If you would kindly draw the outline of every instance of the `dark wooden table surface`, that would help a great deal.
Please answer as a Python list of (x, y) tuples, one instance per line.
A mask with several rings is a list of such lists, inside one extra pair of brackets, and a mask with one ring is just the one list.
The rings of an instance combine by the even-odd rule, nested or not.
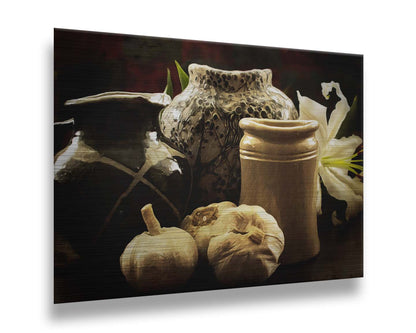
[[(318, 222), (319, 235), (321, 243), (321, 250), (318, 256), (305, 262), (291, 265), (280, 265), (275, 272), (263, 285), (278, 284), (359, 277), (363, 277), (363, 228), (362, 217), (357, 218), (344, 225), (334, 227), (328, 217), (319, 217)], [(64, 270), (55, 270), (54, 302), (58, 303), (128, 297), (144, 295), (136, 293), (125, 281), (123, 276), (114, 272), (110, 274), (101, 273), (91, 274), (88, 265), (78, 263)], [(192, 277), (183, 288), (167, 292), (170, 293), (198, 291), (217, 289), (225, 289), (216, 280), (213, 273), (209, 267), (200, 264)]]

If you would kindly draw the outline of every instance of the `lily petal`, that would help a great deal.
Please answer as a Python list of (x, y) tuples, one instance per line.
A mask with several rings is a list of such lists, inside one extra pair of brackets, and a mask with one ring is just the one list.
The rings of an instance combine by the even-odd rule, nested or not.
[(327, 148), (325, 152), (325, 156), (337, 158), (346, 158), (352, 156), (357, 148), (362, 142), (361, 138), (355, 135), (348, 137), (344, 137), (340, 139), (333, 139), (328, 142)]
[(320, 179), (319, 175), (317, 175), (317, 189), (316, 206), (316, 210), (318, 215), (321, 215), (322, 213), (322, 193)]
[(299, 114), (300, 112), (299, 120), (317, 120), (319, 124), (319, 127), (315, 135), (316, 138), (319, 143), (321, 152), (325, 150), (328, 140), (327, 128), (326, 107), (318, 103), (307, 97), (301, 95), (299, 91), (297, 91), (297, 94), (299, 102)]
[(347, 100), (341, 91), (339, 83), (332, 81), (329, 83), (324, 83), (326, 82), (321, 83), (323, 96), (327, 99), (329, 99), (329, 94), (334, 87), (336, 91), (337, 96), (341, 99), (337, 103), (334, 110), (331, 113), (330, 118), (328, 124), (328, 135), (327, 137), (328, 141), (334, 138), (338, 132), (341, 125), (350, 109)]
[[(362, 139), (359, 137), (354, 135), (350, 137), (344, 137), (340, 139), (332, 139), (328, 144), (327, 148), (322, 157), (323, 159), (338, 160), (343, 160), (348, 161), (347, 163), (351, 162), (351, 157), (354, 153), (359, 145), (362, 143)], [(348, 168), (341, 168), (340, 166), (339, 171), (345, 175), (349, 174), (348, 173)], [(331, 167), (331, 165), (324, 165), (328, 167)], [(332, 165), (333, 168), (337, 166)]]
[(321, 177), (323, 182), (327, 189), (329, 194), (333, 197), (339, 200), (343, 200), (347, 202), (347, 207), (345, 215), (347, 220), (359, 213), (362, 209), (363, 197), (363, 185), (358, 178), (352, 178), (342, 172), (339, 168), (325, 167), (320, 167), (318, 171)]

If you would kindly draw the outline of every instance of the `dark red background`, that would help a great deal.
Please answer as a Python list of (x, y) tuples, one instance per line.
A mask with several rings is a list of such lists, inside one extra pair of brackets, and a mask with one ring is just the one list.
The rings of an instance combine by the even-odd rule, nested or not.
[(204, 64), (221, 69), (236, 70), (246, 70), (256, 68), (270, 68), (273, 72), (273, 84), (288, 95), (298, 108), (296, 89), (302, 94), (328, 106), (328, 111), (332, 111), (336, 98), (327, 103), (321, 95), (321, 82), (335, 81), (340, 83), (343, 92), (351, 104), (356, 95), (358, 99), (358, 107), (355, 113), (348, 116), (349, 129), (342, 134), (349, 135), (353, 132), (362, 136), (363, 66), (363, 57), (359, 55), (340, 54), (277, 48), (240, 45), (172, 39), (79, 31), (55, 29), (55, 103), (55, 121), (60, 121), (71, 117), (63, 106), (65, 100), (115, 90), (146, 92), (162, 92), (166, 84), (166, 68), (171, 70), (175, 95), (181, 92), (174, 61), (178, 61), (186, 71), (189, 64), (194, 63)]

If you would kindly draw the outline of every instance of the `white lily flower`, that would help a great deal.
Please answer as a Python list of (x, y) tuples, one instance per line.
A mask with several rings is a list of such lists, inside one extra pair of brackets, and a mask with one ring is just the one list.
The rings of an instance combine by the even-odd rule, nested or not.
[[(362, 166), (355, 163), (362, 160), (353, 160), (358, 154), (353, 153), (362, 142), (361, 138), (355, 135), (338, 139), (335, 138), (350, 108), (346, 99), (342, 92), (338, 83), (332, 81), (329, 83), (321, 83), (323, 96), (329, 100), (329, 93), (335, 88), (337, 96), (340, 98), (331, 114), (328, 123), (326, 115), (327, 108), (307, 97), (303, 96), (297, 91), (300, 115), (299, 119), (308, 120), (317, 120), (320, 125), (316, 133), (316, 138), (319, 144), (317, 187), (318, 191), (317, 198), (317, 213), (322, 214), (322, 195), (320, 181), (321, 178), (329, 194), (336, 199), (346, 201), (347, 205), (345, 216), (347, 220), (356, 215), (362, 210), (363, 198), (363, 184), (358, 177), (351, 178), (348, 174), (348, 170), (357, 175), (357, 170), (362, 170)], [(333, 211), (332, 217), (332, 221), (335, 225), (341, 223)]]

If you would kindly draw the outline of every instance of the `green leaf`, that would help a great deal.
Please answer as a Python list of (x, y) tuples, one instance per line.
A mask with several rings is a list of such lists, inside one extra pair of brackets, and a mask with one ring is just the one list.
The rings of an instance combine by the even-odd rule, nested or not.
[(355, 113), (356, 111), (357, 106), (358, 98), (359, 97), (355, 96), (352, 104), (350, 110), (351, 113)]
[(336, 138), (347, 137), (353, 134), (354, 132), (357, 128), (357, 123), (359, 120), (360, 115), (358, 109), (358, 98), (359, 97), (355, 96), (350, 108), (350, 109), (336, 136)]
[(189, 82), (189, 78), (188, 76), (177, 61), (175, 59), (175, 63), (176, 65), (179, 78), (182, 90), (183, 91), (187, 86)]
[(167, 84), (165, 88), (164, 92), (172, 98), (173, 98), (173, 84), (171, 78), (171, 74), (169, 68), (167, 68)]

